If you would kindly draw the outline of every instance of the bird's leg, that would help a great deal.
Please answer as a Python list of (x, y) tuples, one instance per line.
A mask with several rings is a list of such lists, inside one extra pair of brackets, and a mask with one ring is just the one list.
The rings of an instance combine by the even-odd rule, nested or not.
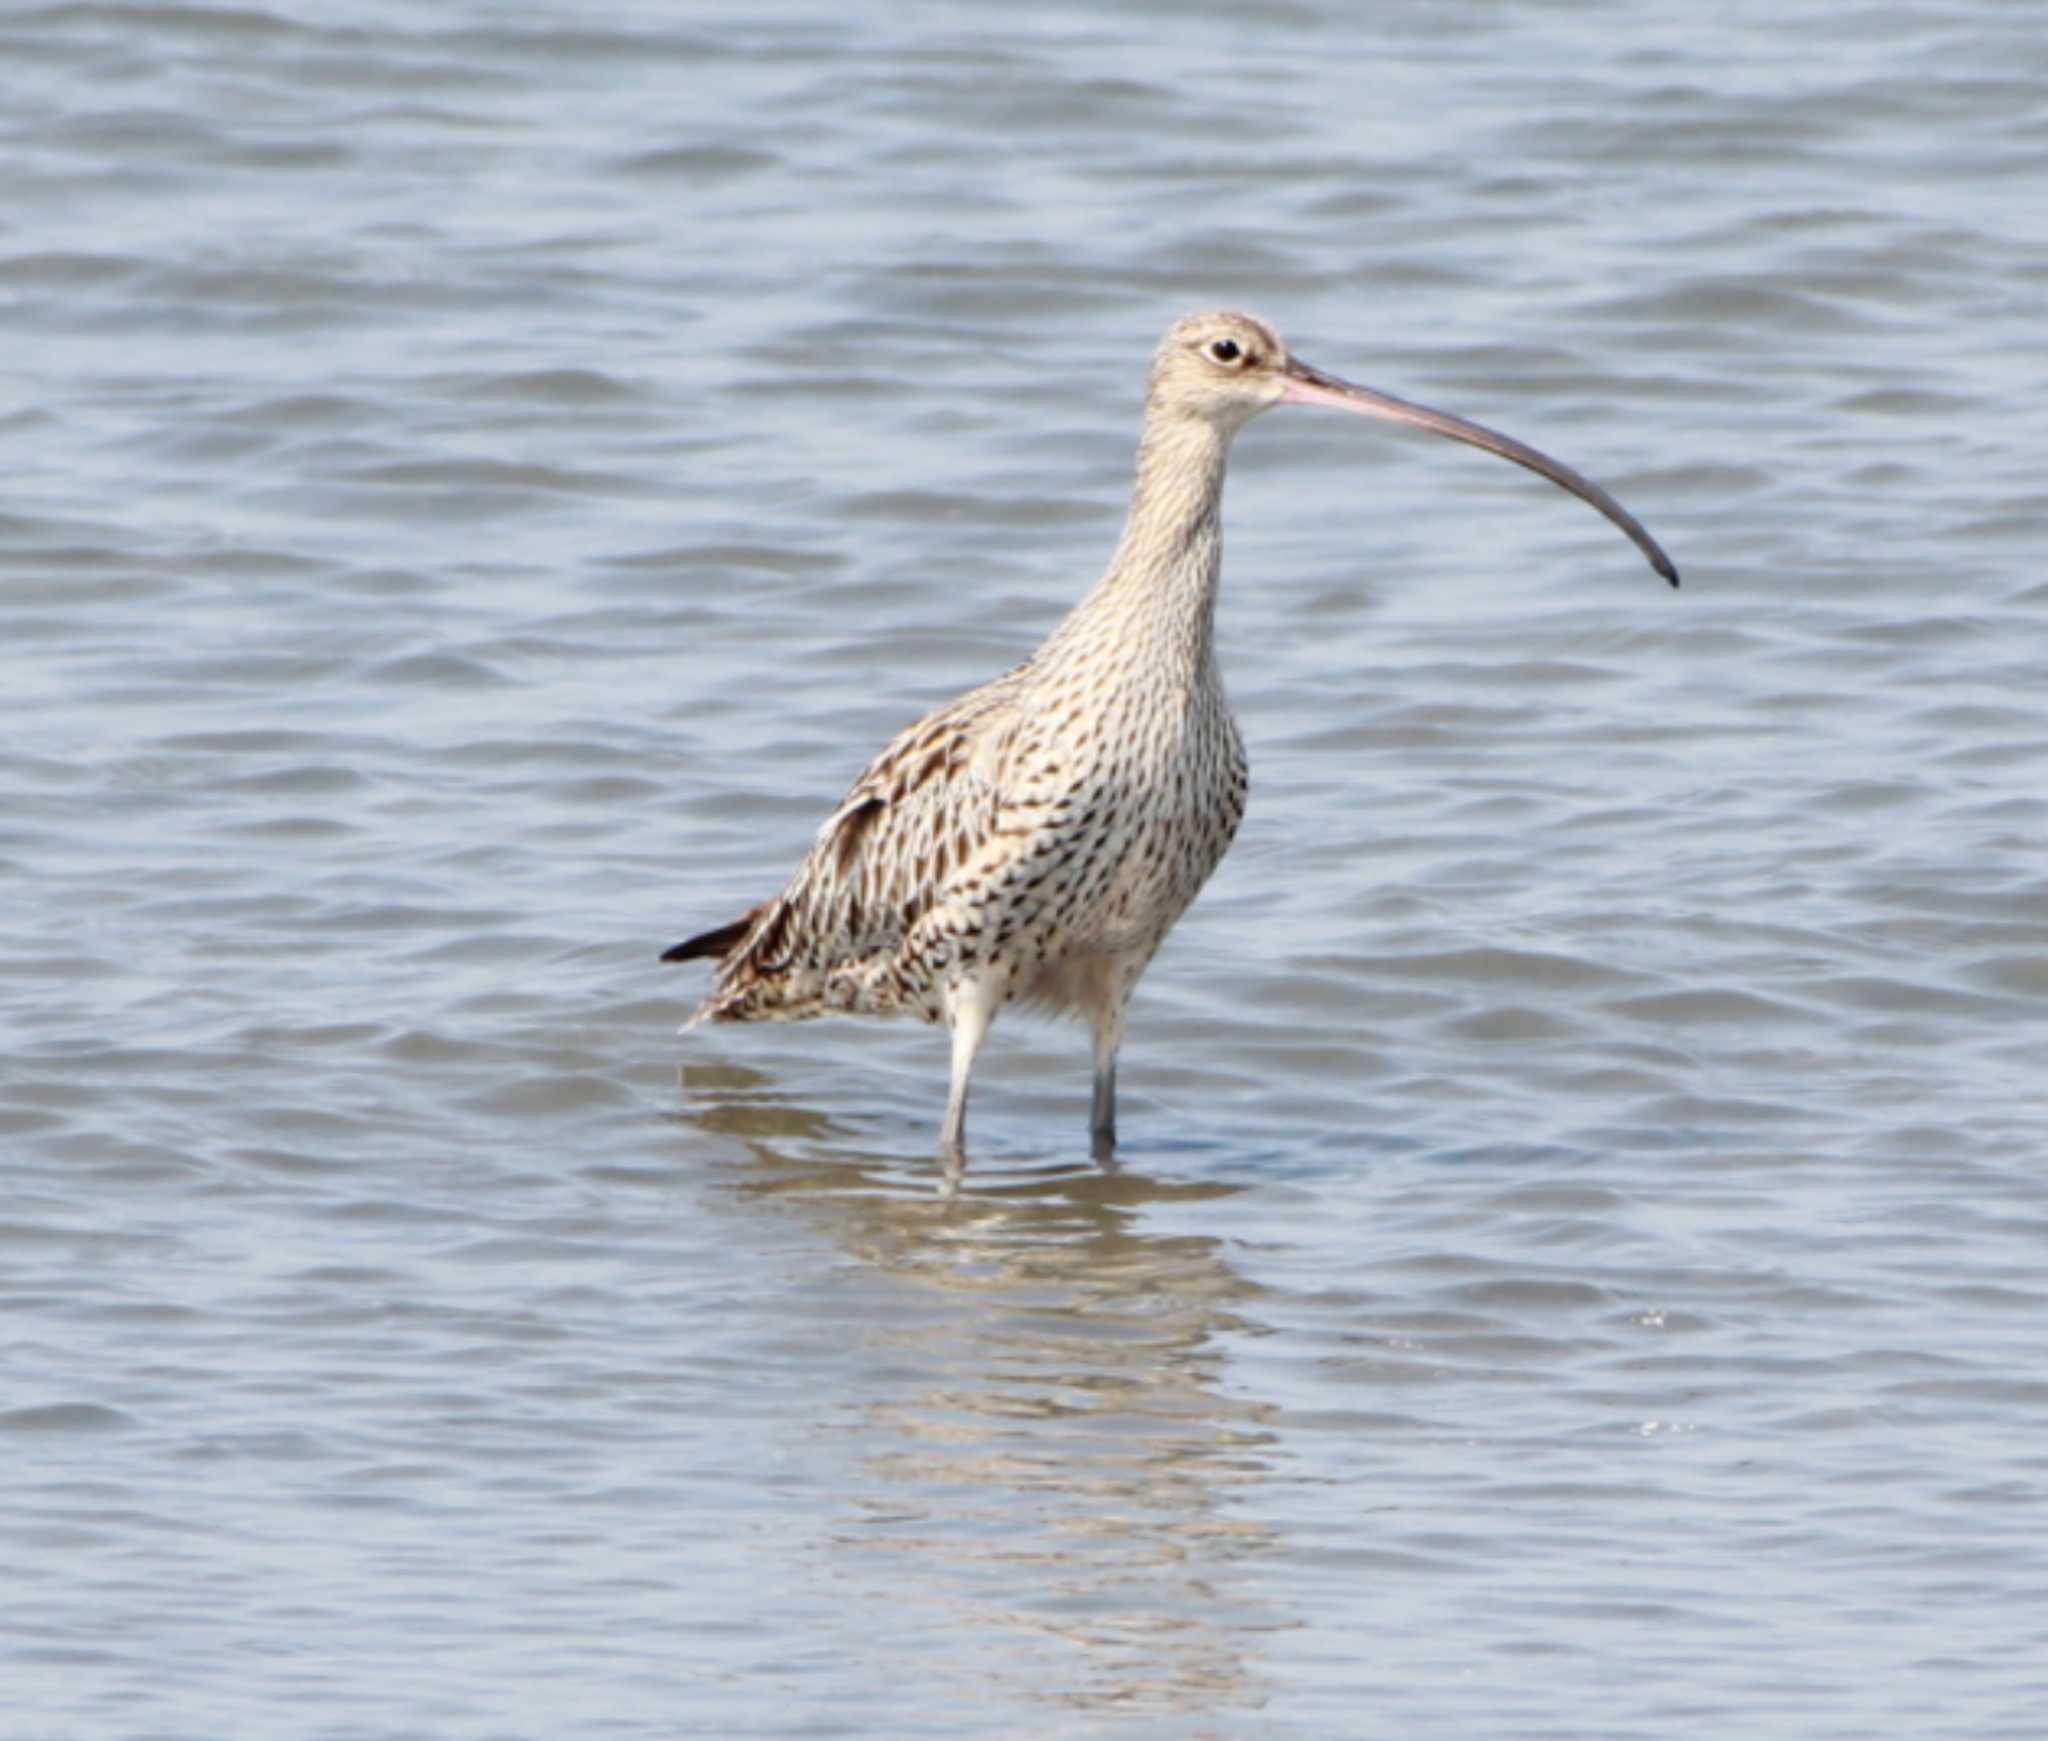
[(951, 1036), (951, 1074), (949, 1096), (941, 1133), (940, 1148), (941, 1157), (955, 1166), (964, 1161), (964, 1127), (970, 1078), (976, 1056), (992, 1021), (996, 1000), (990, 989), (972, 981), (951, 986), (947, 1002), (947, 1015)]
[(1094, 1062), (1093, 1090), (1090, 1120), (1091, 1146), (1096, 1158), (1106, 1158), (1115, 1148), (1116, 1063), (1123, 1035), (1123, 1014), (1120, 1006), (1112, 1005), (1097, 1010), (1090, 1021)]

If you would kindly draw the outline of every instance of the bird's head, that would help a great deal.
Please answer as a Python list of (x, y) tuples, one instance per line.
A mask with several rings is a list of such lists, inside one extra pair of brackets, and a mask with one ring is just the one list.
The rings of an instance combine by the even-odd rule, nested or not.
[(1289, 359), (1284, 342), (1269, 324), (1245, 312), (1221, 311), (1184, 317), (1168, 329), (1155, 352), (1147, 397), (1155, 409), (1212, 422), (1229, 435), (1255, 415), (1283, 401)]

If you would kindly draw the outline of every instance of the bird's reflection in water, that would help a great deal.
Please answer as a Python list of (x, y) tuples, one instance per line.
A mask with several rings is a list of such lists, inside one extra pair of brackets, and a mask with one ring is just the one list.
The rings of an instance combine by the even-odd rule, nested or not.
[(684, 1070), (688, 1122), (745, 1144), (725, 1184), (737, 1198), (798, 1216), (858, 1262), (862, 1397), (823, 1405), (824, 1428), (850, 1436), (846, 1507), (827, 1544), (840, 1570), (886, 1603), (891, 1638), (922, 1641), (921, 1673), (956, 1671), (977, 1696), (1100, 1711), (1242, 1714), (1260, 1703), (1259, 1638), (1283, 1621), (1249, 1593), (1249, 1565), (1272, 1550), (1271, 1531), (1246, 1519), (1243, 1493), (1263, 1477), (1268, 1440), (1258, 1405), (1228, 1394), (1219, 1332), (1242, 1327), (1255, 1295), (1211, 1235), (1152, 1230), (1163, 1207), (1230, 1197), (1238, 1188), (1206, 1181), (1173, 1184), (1113, 1162), (974, 1160), (952, 1194), (941, 1192), (932, 1160), (870, 1153), (834, 1122), (782, 1098), (760, 1074), (722, 1063)]

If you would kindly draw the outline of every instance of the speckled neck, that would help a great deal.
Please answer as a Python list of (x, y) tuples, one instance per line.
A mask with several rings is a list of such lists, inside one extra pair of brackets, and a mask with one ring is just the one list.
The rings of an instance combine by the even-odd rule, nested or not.
[(1147, 671), (1148, 675), (1192, 682), (1206, 679), (1214, 660), (1214, 614), (1221, 559), (1220, 506), (1230, 435), (1205, 418), (1173, 412), (1153, 403), (1148, 414), (1138, 453), (1133, 498), (1124, 530), (1104, 576), (1046, 643), (1041, 660), (1076, 658)]

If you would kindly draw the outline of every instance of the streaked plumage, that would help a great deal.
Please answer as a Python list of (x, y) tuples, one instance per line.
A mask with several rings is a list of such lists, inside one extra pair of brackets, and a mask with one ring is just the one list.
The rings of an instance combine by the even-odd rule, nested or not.
[(1248, 314), (1220, 313), (1183, 319), (1166, 332), (1152, 364), (1131, 514), (1105, 576), (1028, 661), (906, 727), (870, 765), (830, 816), (784, 891), (733, 922), (669, 949), (664, 960), (716, 959), (716, 985), (690, 1022), (803, 1019), (836, 1012), (914, 1016), (949, 1026), (955, 1055), (941, 1151), (959, 1158), (973, 1057), (997, 1009), (1020, 999), (1084, 1017), (1092, 1029), (1096, 1070), (1092, 1131), (1099, 1150), (1114, 1142), (1114, 1072), (1128, 998), (1159, 945), (1220, 861), (1244, 813), (1248, 766), (1214, 658), (1213, 618), (1220, 565), (1220, 500), (1229, 441), (1249, 418), (1284, 400), (1326, 404), (1435, 429), (1526, 464), (1591, 501), (1627, 532), (1675, 585), (1677, 575), (1644, 530), (1592, 484), (1506, 437), (1330, 378), (1290, 358), (1276, 332)]

